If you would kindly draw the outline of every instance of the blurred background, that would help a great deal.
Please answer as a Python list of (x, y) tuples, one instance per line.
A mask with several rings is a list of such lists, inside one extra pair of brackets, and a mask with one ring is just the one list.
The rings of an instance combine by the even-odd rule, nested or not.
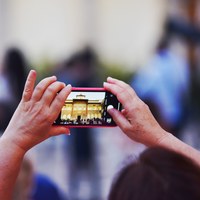
[[(200, 116), (200, 47), (200, 2), (196, 0), (109, 0), (10, 0), (0, 0), (0, 131), (3, 132), (20, 99), (27, 73), (32, 68), (38, 71), (38, 81), (47, 76), (54, 74), (60, 80), (78, 87), (101, 87), (107, 76), (116, 77), (128, 83), (134, 88), (141, 99), (147, 103), (158, 121), (163, 127), (181, 139), (195, 147), (200, 148), (199, 120)], [(71, 129), (71, 136), (59, 136), (50, 139), (32, 149), (24, 160), (21, 172), (17, 182), (14, 200), (38, 199), (58, 200), (62, 199), (75, 200), (106, 200), (112, 180), (120, 169), (128, 162), (136, 157), (145, 147), (128, 139), (118, 128), (97, 128), (95, 129)]]

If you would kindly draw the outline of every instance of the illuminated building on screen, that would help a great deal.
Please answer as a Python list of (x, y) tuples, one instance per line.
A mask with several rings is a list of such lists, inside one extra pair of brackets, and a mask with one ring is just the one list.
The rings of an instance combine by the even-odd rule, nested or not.
[(85, 95), (80, 94), (75, 96), (77, 97), (73, 99), (68, 99), (66, 100), (61, 112), (61, 120), (64, 121), (81, 121), (85, 122), (94, 119), (101, 119), (103, 110), (104, 100), (91, 100), (87, 99)]

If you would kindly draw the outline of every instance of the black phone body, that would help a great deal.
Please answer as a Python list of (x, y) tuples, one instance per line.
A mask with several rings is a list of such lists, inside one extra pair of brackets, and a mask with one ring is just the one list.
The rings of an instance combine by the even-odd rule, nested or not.
[(118, 101), (116, 96), (102, 88), (72, 88), (72, 90), (65, 102), (57, 119), (55, 120), (54, 125), (65, 125), (71, 127), (112, 127), (116, 126), (115, 122), (114, 121), (107, 111), (109, 107), (114, 108), (118, 110), (121, 110), (121, 103)]

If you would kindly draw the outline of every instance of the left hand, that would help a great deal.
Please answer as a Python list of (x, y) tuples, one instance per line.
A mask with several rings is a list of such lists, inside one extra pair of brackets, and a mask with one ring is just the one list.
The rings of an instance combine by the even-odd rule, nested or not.
[(31, 70), (28, 76), (25, 86), (21, 101), (18, 106), (8, 126), (1, 139), (5, 139), (20, 148), (24, 153), (37, 144), (43, 141), (52, 136), (58, 135), (64, 133), (69, 133), (69, 129), (64, 126), (58, 126), (52, 125), (55, 120), (58, 116), (63, 105), (67, 97), (71, 91), (71, 85), (65, 86), (65, 84), (57, 81), (55, 76), (50, 77), (46, 78), (39, 82), (37, 86), (34, 87), (36, 79), (36, 72), (33, 70)]

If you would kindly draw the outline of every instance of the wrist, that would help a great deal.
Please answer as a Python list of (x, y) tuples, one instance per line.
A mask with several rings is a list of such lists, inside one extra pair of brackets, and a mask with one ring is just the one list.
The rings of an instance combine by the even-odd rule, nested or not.
[(165, 147), (166, 148), (170, 148), (171, 144), (171, 141), (174, 141), (175, 137), (170, 133), (164, 130), (163, 131), (160, 135), (160, 136), (157, 140), (156, 145), (157, 143), (157, 146)]
[(149, 136), (147, 140), (146, 145), (150, 147), (156, 146), (160, 146), (162, 147), (166, 146), (167, 143), (168, 145), (171, 135), (173, 135), (162, 128), (163, 127), (158, 126), (156, 127), (153, 128), (155, 129), (151, 129)]
[(21, 158), (23, 158), (26, 152), (26, 150), (22, 148), (18, 145), (17, 144), (14, 140), (14, 139), (11, 138), (3, 134), (1, 138), (0, 137), (0, 142), (1, 148), (3, 148), (8, 149), (6, 150), (10, 152), (7, 152), (13, 154), (13, 156)]

